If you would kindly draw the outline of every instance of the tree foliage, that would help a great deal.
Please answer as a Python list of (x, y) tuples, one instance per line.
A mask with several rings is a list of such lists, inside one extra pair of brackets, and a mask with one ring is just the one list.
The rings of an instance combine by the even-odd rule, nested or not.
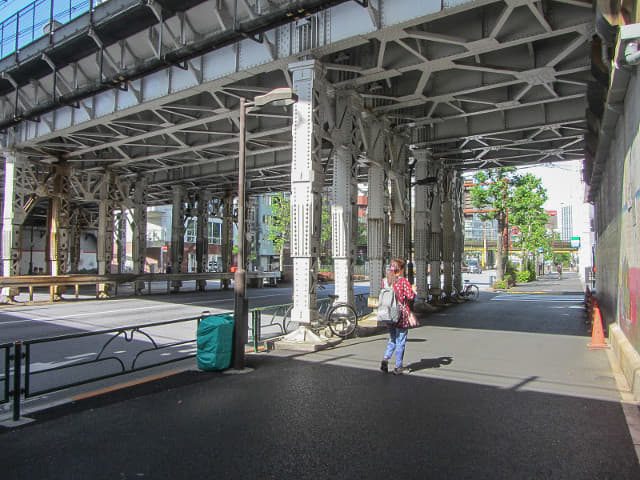
[(544, 212), (543, 205), (547, 199), (546, 189), (542, 185), (541, 179), (529, 173), (520, 175), (515, 168), (510, 167), (478, 172), (475, 177), (476, 183), (471, 190), (472, 204), (481, 211), (481, 220), (497, 220), (498, 226), (497, 257), (497, 279), (502, 280), (508, 264), (509, 239), (510, 227), (518, 227), (518, 234), (515, 246), (523, 250), (523, 270), (527, 269), (526, 261), (530, 252), (535, 252), (541, 247), (546, 251), (550, 250), (550, 239), (545, 227), (549, 216)]
[(273, 243), (275, 250), (279, 252), (280, 262), (280, 268), (282, 271), (284, 259), (284, 251), (290, 239), (290, 198), (288, 194), (282, 193), (278, 193), (271, 197), (271, 219), (268, 228), (268, 239)]
[(523, 252), (523, 270), (527, 269), (528, 252), (536, 252), (540, 247), (545, 251), (550, 250), (550, 236), (547, 232), (545, 226), (548, 222), (549, 216), (544, 210), (543, 206), (547, 199), (546, 189), (542, 185), (542, 180), (529, 173), (517, 177), (514, 193), (511, 204), (510, 222), (519, 228), (519, 234), (516, 244)]
[(476, 184), (471, 189), (471, 197), (473, 206), (481, 211), (480, 216), (483, 221), (496, 219), (498, 227), (496, 255), (496, 276), (498, 281), (503, 281), (508, 257), (508, 216), (510, 208), (510, 203), (515, 187), (516, 168), (506, 167), (484, 171), (479, 171), (475, 177)]

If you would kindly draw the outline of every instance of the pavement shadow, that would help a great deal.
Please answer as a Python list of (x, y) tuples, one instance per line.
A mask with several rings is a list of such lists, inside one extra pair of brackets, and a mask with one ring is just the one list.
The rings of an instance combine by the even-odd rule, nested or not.
[(414, 362), (406, 366), (411, 372), (416, 371), (434, 368), (439, 368), (445, 365), (449, 365), (453, 362), (453, 358), (449, 356), (443, 356), (445, 357), (431, 358), (424, 358), (417, 362)]

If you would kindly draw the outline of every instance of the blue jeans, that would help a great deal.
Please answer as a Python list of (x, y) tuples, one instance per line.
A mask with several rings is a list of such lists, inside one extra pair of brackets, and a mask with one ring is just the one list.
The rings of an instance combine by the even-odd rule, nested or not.
[(401, 368), (403, 363), (403, 359), (408, 330), (408, 328), (402, 328), (394, 326), (389, 326), (389, 332), (390, 336), (384, 355), (384, 359), (390, 359), (395, 349), (396, 357), (395, 364), (396, 368)]

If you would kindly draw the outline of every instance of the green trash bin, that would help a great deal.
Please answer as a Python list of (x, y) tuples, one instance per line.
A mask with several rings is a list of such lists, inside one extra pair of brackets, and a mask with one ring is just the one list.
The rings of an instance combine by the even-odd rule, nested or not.
[(202, 319), (197, 330), (197, 363), (199, 369), (209, 371), (221, 370), (229, 368), (231, 364), (233, 347), (234, 317), (228, 314), (209, 316)]

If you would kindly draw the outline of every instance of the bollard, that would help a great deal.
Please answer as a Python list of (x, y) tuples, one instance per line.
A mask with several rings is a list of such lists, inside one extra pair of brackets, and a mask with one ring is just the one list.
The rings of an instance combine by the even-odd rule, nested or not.
[(252, 335), (253, 339), (254, 353), (258, 353), (258, 346), (259, 340), (261, 336), (261, 312), (258, 310), (254, 310), (252, 313)]
[(22, 343), (18, 341), (14, 343), (14, 375), (13, 398), (13, 421), (18, 421), (20, 418), (20, 401), (21, 373)]

